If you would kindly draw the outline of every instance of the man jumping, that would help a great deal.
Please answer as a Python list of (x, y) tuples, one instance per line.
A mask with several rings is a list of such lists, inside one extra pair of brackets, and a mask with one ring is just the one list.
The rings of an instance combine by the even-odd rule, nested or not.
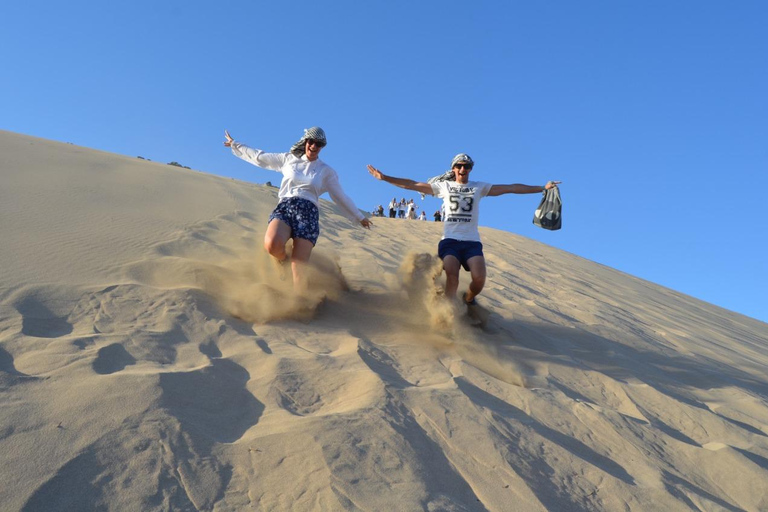
[(510, 193), (521, 194), (539, 193), (556, 186), (560, 181), (550, 181), (544, 186), (532, 186), (519, 184), (495, 185), (483, 182), (469, 181), (469, 175), (475, 163), (468, 154), (460, 153), (453, 158), (451, 165), (452, 169), (429, 183), (417, 182), (413, 180), (388, 176), (371, 165), (367, 166), (369, 173), (378, 179), (402, 188), (436, 196), (443, 199), (445, 214), (443, 225), (443, 236), (438, 246), (438, 254), (442, 261), (446, 276), (445, 296), (452, 299), (456, 297), (461, 267), (470, 272), (471, 282), (468, 289), (463, 295), (463, 302), (469, 306), (476, 305), (475, 298), (483, 289), (486, 278), (486, 266), (478, 229), (480, 200), (486, 196), (497, 196)]

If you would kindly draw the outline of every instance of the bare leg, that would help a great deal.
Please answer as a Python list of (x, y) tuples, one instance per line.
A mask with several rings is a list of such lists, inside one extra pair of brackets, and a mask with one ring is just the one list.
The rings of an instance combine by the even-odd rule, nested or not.
[(448, 255), (443, 258), (443, 268), (446, 273), (446, 281), (445, 294), (447, 298), (454, 299), (456, 296), (459, 283), (459, 274), (461, 269), (461, 265), (459, 261), (455, 256)]
[(304, 268), (310, 258), (312, 250), (314, 246), (311, 241), (301, 238), (294, 238), (293, 245), (293, 250), (291, 258), (294, 285), (294, 289), (303, 291), (307, 286)]
[(285, 250), (286, 244), (291, 236), (291, 228), (284, 222), (278, 219), (273, 219), (269, 224), (265, 235), (264, 246), (268, 253), (280, 262), (284, 262), (287, 256)]
[[(292, 230), (286, 223), (278, 219), (273, 219), (269, 224), (265, 235), (264, 246), (268, 253), (280, 263), (285, 262), (287, 257), (286, 250), (286, 245), (289, 239), (291, 239)], [(309, 260), (314, 245), (308, 240), (300, 238), (294, 238), (291, 259), (291, 263), (294, 285), (294, 289), (299, 290), (303, 290), (305, 286), (303, 267)]]
[(471, 277), (471, 282), (464, 298), (466, 302), (471, 302), (482, 290), (484, 286), (486, 278), (486, 266), (484, 256), (474, 256), (467, 261), (467, 265), (469, 266)]

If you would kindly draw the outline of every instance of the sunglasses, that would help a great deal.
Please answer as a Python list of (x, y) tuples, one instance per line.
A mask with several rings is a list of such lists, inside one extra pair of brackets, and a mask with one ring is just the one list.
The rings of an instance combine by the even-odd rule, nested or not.
[(453, 167), (459, 169), (464, 168), (468, 170), (470, 170), (474, 167), (472, 165), (463, 163), (458, 163), (453, 165)]
[(325, 142), (313, 139), (308, 139), (306, 143), (309, 145), (313, 145), (313, 144), (320, 148), (324, 147), (326, 145)]

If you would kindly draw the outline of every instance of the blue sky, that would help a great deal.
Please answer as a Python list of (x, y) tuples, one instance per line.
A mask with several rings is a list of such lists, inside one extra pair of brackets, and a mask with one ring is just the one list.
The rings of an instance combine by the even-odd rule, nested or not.
[[(343, 187), (364, 211), (395, 196), (418, 197), (372, 179), (364, 169), (368, 162), (395, 176), (425, 179), (448, 168), (453, 154), (467, 151), (477, 162), (471, 178), (494, 183), (544, 184), (548, 179), (562, 180), (563, 230), (549, 233), (530, 223), (539, 195), (510, 195), (483, 200), (481, 224), (516, 233), (763, 321), (768, 321), (768, 229), (760, 209), (761, 180), (768, 164), (768, 3), (756, 1), (457, 1), (201, 2), (58, 2), (33, 0), (0, 6), (0, 129), (166, 162), (177, 161), (195, 169), (254, 182), (278, 181), (279, 176), (239, 161), (220, 145), (225, 127), (240, 141), (270, 151), (286, 151), (307, 126), (322, 125), (330, 140), (321, 157), (339, 171)], [(429, 197), (419, 204), (431, 214), (439, 204)]]

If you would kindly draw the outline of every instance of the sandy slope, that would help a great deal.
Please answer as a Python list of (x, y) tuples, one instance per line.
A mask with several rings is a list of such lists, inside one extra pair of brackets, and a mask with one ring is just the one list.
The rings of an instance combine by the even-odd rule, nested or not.
[(440, 228), (435, 223), (379, 219), (370, 233), (355, 227), (327, 203), (321, 210), (323, 234), (313, 259), (322, 267), (310, 295), (296, 298), (259, 246), (277, 191), (215, 176), (0, 131), (0, 482), (2, 510), (725, 510), (768, 510), (768, 325), (503, 231), (483, 230), (490, 277), (481, 301), (492, 313), (489, 332), (480, 331), (441, 306), (430, 274)]

